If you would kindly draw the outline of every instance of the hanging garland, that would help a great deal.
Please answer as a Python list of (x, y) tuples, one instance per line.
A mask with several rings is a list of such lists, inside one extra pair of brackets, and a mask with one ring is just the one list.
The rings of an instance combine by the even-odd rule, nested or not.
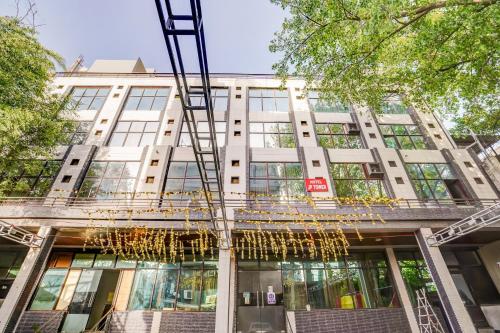
[[(349, 243), (343, 231), (344, 226), (354, 229), (360, 241), (364, 239), (357, 228), (361, 219), (369, 219), (373, 223), (384, 222), (380, 214), (372, 212), (372, 205), (382, 205), (393, 209), (399, 203), (399, 199), (381, 198), (326, 198), (316, 199), (306, 196), (300, 196), (288, 198), (297, 201), (293, 205), (282, 197), (264, 194), (246, 194), (229, 192), (234, 195), (243, 195), (251, 199), (242, 200), (241, 208), (236, 208), (235, 212), (251, 215), (251, 220), (235, 221), (234, 235), (230, 250), (232, 255), (241, 259), (264, 260), (276, 259), (286, 261), (288, 257), (318, 259), (326, 262), (348, 254)], [(165, 198), (176, 196), (188, 196), (197, 207), (175, 207), (173, 203), (165, 199), (160, 207), (137, 208), (127, 207), (125, 211), (129, 221), (128, 225), (118, 228), (115, 221), (115, 216), (124, 212), (124, 208), (109, 209), (99, 208), (86, 210), (89, 216), (90, 225), (85, 240), (84, 248), (88, 246), (100, 248), (103, 253), (111, 253), (126, 258), (142, 260), (160, 260), (166, 262), (184, 261), (189, 253), (193, 261), (197, 258), (214, 257), (215, 249), (221, 246), (223, 239), (206, 223), (212, 223), (200, 219), (209, 219), (210, 210), (199, 203), (200, 192), (172, 192), (165, 194)], [(139, 226), (132, 221), (134, 217), (151, 213), (161, 213), (167, 218), (184, 216), (184, 223), (181, 230), (158, 228), (151, 228), (145, 225)], [(318, 213), (318, 204), (323, 201), (330, 201), (339, 206), (349, 206), (353, 208), (353, 212), (345, 214), (333, 213)], [(110, 226), (102, 228), (94, 225), (95, 220), (101, 220), (106, 216)], [(311, 209), (301, 213), (297, 208), (298, 203), (302, 204)], [(195, 219), (191, 221), (193, 214)]]

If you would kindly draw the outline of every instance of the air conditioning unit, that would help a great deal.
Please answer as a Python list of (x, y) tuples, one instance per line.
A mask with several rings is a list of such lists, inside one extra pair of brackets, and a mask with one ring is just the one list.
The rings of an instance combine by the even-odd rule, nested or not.
[(359, 134), (360, 132), (360, 130), (357, 124), (355, 123), (347, 123), (343, 124), (344, 129), (344, 133), (347, 134)]
[(365, 163), (364, 166), (365, 175), (370, 179), (383, 179), (384, 177), (384, 173), (379, 163)]

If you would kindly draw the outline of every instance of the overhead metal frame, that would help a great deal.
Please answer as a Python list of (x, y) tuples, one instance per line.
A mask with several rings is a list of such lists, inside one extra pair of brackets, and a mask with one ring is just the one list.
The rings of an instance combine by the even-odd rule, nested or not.
[(43, 242), (44, 238), (39, 236), (36, 234), (7, 222), (0, 219), (0, 237), (2, 237), (20, 244), (25, 245), (31, 248), (39, 248)]
[[(165, 0), (163, 8), (161, 0), (155, 0), (159, 18), (178, 92), (183, 112), (183, 118), (189, 133), (202, 185), (202, 191), (206, 200), (214, 230), (220, 235), (221, 242), (220, 246), (226, 249), (230, 248), (230, 238), (224, 199), (223, 182), (217, 143), (209, 73), (200, 0), (189, 0), (191, 14), (173, 15), (171, 0)], [(188, 84), (179, 40), (179, 36), (193, 37), (196, 44), (197, 58), (199, 70), (199, 77), (193, 77), (201, 80), (201, 87), (192, 88)], [(196, 122), (195, 112), (206, 112), (209, 130), (208, 136), (199, 134)], [(191, 104), (191, 97), (202, 96), (205, 103), (204, 107)], [(208, 147), (202, 147), (200, 140), (210, 143)], [(186, 24), (193, 25), (185, 29)], [(184, 28), (177, 28), (177, 23)]]
[(480, 211), (433, 234), (427, 238), (427, 241), (430, 246), (439, 246), (458, 238), (471, 233), (484, 227), (500, 222), (500, 202), (499, 202)]

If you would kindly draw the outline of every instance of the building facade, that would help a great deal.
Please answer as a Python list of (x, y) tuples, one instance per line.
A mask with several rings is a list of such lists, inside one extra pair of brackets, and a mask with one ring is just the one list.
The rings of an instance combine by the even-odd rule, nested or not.
[[(365, 107), (334, 105), (322, 101), (317, 91), (305, 92), (302, 79), (290, 79), (283, 90), (280, 80), (266, 75), (211, 75), (212, 95), (225, 196), (233, 249), (218, 249), (215, 240), (204, 257), (186, 251), (186, 257), (174, 262), (146, 256), (123, 256), (119, 250), (103, 253), (95, 233), (137, 228), (195, 231), (197, 200), (190, 193), (200, 190), (201, 184), (173, 75), (153, 73), (139, 61), (97, 61), (88, 69), (58, 74), (53, 83), (55, 92), (70, 95), (77, 108), (73, 116), (77, 127), (51, 161), (41, 161), (38, 170), (20, 170), (18, 182), (25, 184), (1, 200), (0, 219), (38, 234), (44, 240), (39, 247), (28, 248), (2, 239), (0, 245), (1, 298), (0, 323), (3, 332), (81, 332), (85, 330), (123, 332), (420, 332), (422, 303), (416, 292), (424, 289), (434, 317), (446, 332), (492, 332), (500, 329), (500, 225), (492, 225), (438, 247), (428, 244), (432, 233), (498, 202), (498, 190), (472, 152), (458, 147), (433, 113), (404, 108), (397, 100), (389, 101), (380, 115)], [(284, 209), (301, 211), (301, 218), (307, 215), (300, 207), (286, 204), (287, 198), (305, 196), (318, 204), (307, 213), (345, 216), (369, 209), (370, 214), (360, 214), (353, 223), (341, 226), (349, 244), (348, 252), (328, 260), (301, 254), (288, 245), (286, 258), (249, 255), (237, 248), (243, 229), (255, 228), (255, 221), (265, 223), (273, 231), (273, 222), (292, 219), (281, 215)], [(400, 200), (367, 208), (334, 202), (334, 198), (386, 197)], [(171, 199), (187, 209), (191, 224), (186, 226), (187, 217), (166, 213)], [(195, 114), (201, 142), (209, 129), (206, 114)], [(308, 192), (304, 180), (322, 178), (322, 192)], [(275, 203), (254, 208), (258, 199), (271, 197)], [(201, 84), (191, 79), (192, 87)], [(293, 232), (302, 233), (299, 225)]]

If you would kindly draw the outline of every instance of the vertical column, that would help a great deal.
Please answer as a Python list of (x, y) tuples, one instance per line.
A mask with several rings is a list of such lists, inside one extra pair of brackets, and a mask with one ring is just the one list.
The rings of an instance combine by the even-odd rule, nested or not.
[(40, 248), (31, 248), (26, 256), (18, 274), (12, 285), (10, 290), (5, 300), (0, 309), (0, 333), (13, 332), (27, 304), (42, 273), (47, 260), (55, 238), (56, 230), (50, 227), (40, 227), (38, 236), (45, 238)]
[(392, 275), (394, 279), (395, 286), (401, 301), (402, 305), (407, 317), (410, 327), (412, 333), (418, 333), (420, 332), (415, 314), (405, 285), (395, 255), (393, 248), (386, 248), (386, 254), (388, 259), (389, 265)]
[(416, 238), (420, 249), (436, 286), (440, 300), (442, 304), (449, 323), (453, 332), (460, 333), (476, 332), (474, 325), (462, 301), (446, 265), (446, 264), (438, 247), (432, 247), (427, 244), (427, 239), (432, 233), (431, 228), (420, 228), (416, 233)]
[(226, 250), (220, 249), (219, 253), (218, 274), (217, 289), (216, 323), (216, 327), (215, 332), (219, 333), (227, 333), (231, 331), (230, 322), (231, 322), (230, 318), (231, 312), (230, 300), (232, 295), (231, 280), (231, 259), (230, 250)]

